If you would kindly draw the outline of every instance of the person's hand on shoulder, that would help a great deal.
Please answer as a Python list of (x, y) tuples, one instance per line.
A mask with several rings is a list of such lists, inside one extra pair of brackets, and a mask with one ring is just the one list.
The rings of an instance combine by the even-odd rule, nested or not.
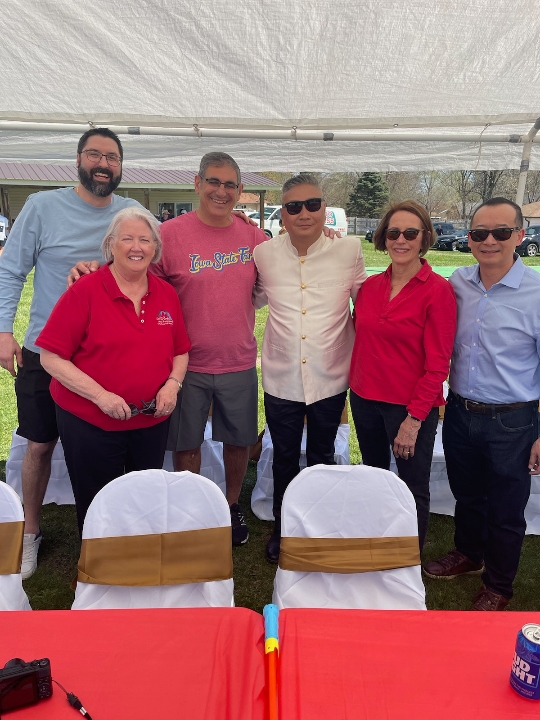
[(329, 228), (325, 225), (323, 228), (323, 234), (327, 237), (331, 239), (337, 238), (341, 238), (341, 233), (333, 230), (334, 229)]
[(258, 222), (257, 222), (246, 216), (244, 212), (240, 211), (232, 211), (231, 215), (234, 215), (238, 217), (246, 223), (255, 226), (259, 226)]
[(75, 267), (71, 268), (70, 273), (67, 279), (67, 286), (68, 288), (84, 275), (97, 271), (99, 269), (100, 265), (99, 261), (79, 261)]
[(20, 367), (23, 365), (22, 354), (21, 348), (11, 332), (0, 332), (0, 366), (5, 369), (15, 378), (16, 374), (14, 363), (14, 358), (16, 358), (17, 366)]

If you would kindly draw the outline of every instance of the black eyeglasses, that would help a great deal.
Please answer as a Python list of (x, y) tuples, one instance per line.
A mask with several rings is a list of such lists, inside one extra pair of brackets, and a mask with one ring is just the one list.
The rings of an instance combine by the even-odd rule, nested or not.
[(146, 402), (141, 399), (142, 407), (140, 410), (135, 404), (127, 404), (131, 412), (131, 417), (134, 417), (139, 414), (148, 415), (154, 415), (156, 410), (156, 399), (154, 398), (153, 400)]
[(118, 155), (111, 153), (106, 154), (95, 150), (83, 150), (82, 152), (86, 154), (87, 159), (91, 162), (96, 163), (96, 164), (100, 162), (102, 157), (105, 157), (108, 165), (111, 167), (118, 167), (122, 163), (122, 159)]
[(300, 214), (300, 213), (304, 205), (309, 212), (315, 212), (320, 210), (322, 203), (322, 198), (312, 198), (304, 201), (292, 201), (284, 204), (283, 206), (290, 215)]
[(492, 235), (495, 240), (501, 241), (505, 241), (510, 239), (514, 231), (518, 231), (522, 229), (518, 227), (509, 228), (504, 227), (500, 228), (496, 228), (491, 230), (481, 229), (470, 230), (469, 235), (474, 242), (482, 242), (486, 240), (490, 234)]
[(239, 185), (231, 181), (222, 182), (217, 178), (205, 178), (205, 182), (206, 182), (213, 187), (218, 189), (222, 184), (226, 190), (231, 190), (231, 191), (239, 189)]
[(412, 241), (416, 239), (419, 234), (423, 230), (414, 228), (408, 228), (407, 230), (401, 231), (397, 229), (387, 229), (385, 235), (386, 239), (394, 241), (398, 240), (401, 234), (408, 241)]

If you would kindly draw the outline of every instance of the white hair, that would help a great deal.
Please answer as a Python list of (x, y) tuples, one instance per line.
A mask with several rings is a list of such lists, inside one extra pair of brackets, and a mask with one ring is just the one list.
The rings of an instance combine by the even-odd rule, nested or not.
[(101, 246), (102, 253), (104, 258), (107, 263), (113, 259), (113, 255), (111, 249), (111, 244), (117, 237), (119, 225), (123, 222), (129, 220), (141, 220), (147, 223), (149, 227), (154, 245), (155, 251), (152, 261), (153, 263), (158, 262), (161, 257), (162, 249), (162, 245), (159, 228), (160, 224), (150, 212), (141, 206), (130, 206), (119, 211), (114, 217), (107, 231)]

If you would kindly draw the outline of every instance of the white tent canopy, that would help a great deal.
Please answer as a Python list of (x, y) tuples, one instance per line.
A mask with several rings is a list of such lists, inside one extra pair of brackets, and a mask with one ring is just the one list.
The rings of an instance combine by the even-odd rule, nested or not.
[[(0, 161), (66, 162), (73, 159), (76, 138), (92, 124), (113, 126), (125, 134), (127, 166), (195, 169), (203, 153), (220, 148), (235, 156), (243, 170), (317, 170), (321, 171), (520, 168), (525, 138), (540, 115), (540, 17), (537, 0), (475, 0), (333, 0), (237, 0), (233, 3), (174, 0), (51, 0), (4, 0), (2, 7), (2, 69), (0, 76)], [(540, 169), (540, 144), (531, 151), (531, 168)]]

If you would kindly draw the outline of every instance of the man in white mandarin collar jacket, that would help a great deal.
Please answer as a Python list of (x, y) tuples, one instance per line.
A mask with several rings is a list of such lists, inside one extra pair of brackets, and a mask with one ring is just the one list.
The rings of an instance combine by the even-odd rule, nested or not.
[(266, 548), (266, 558), (272, 562), (278, 562), (281, 534), (281, 504), (286, 487), (298, 473), (304, 417), (307, 417), (307, 465), (334, 464), (334, 443), (345, 402), (354, 337), (354, 328), (350, 310), (350, 298), (354, 301), (366, 274), (360, 241), (356, 237), (330, 238), (323, 234), (326, 207), (318, 180), (310, 174), (300, 174), (288, 180), (283, 187), (282, 221), (287, 232), (259, 245), (253, 253), (259, 274), (254, 299), (256, 307), (270, 306), (262, 350), (262, 373), (266, 418), (273, 444), (274, 506), (275, 528)]

